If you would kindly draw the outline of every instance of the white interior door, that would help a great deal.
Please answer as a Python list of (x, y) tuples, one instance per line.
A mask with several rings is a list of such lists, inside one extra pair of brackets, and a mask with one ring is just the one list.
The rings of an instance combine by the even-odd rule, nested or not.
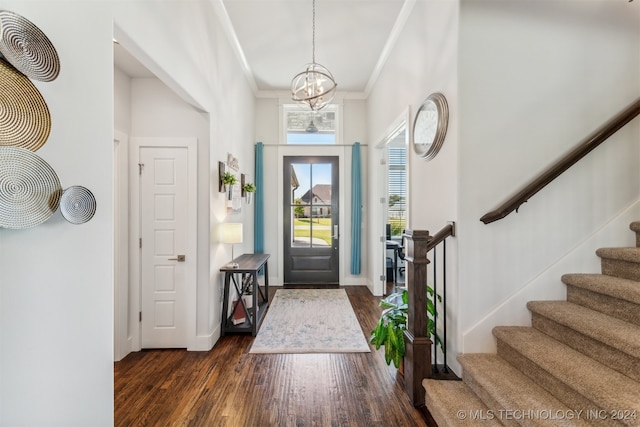
[(141, 348), (187, 348), (187, 283), (188, 269), (195, 261), (192, 254), (188, 253), (189, 188), (188, 151), (187, 147), (140, 147), (140, 220), (141, 242)]

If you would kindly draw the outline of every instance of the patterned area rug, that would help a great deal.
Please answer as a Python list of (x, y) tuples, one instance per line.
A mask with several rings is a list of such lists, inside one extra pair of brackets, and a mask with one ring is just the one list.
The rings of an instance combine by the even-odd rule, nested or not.
[(335, 353), (370, 352), (370, 348), (344, 289), (279, 289), (272, 300), (265, 318), (249, 353)]

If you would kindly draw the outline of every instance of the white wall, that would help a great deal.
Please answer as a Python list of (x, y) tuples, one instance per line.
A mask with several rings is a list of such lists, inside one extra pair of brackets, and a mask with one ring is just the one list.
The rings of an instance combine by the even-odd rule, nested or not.
[(136, 299), (133, 288), (129, 287), (130, 262), (129, 255), (129, 166), (129, 136), (131, 129), (131, 78), (118, 68), (114, 68), (114, 204), (114, 360), (120, 360), (128, 354), (133, 348), (134, 325), (129, 321), (132, 310), (130, 302)]
[[(605, 240), (598, 232), (619, 216), (624, 219), (639, 195), (637, 119), (521, 208), (520, 212), (488, 226), (478, 220), (539, 171), (639, 95), (639, 4), (623, 2), (615, 4), (602, 0), (586, 2), (546, 1), (463, 0), (458, 2), (438, 1), (416, 1), (407, 22), (369, 98), (367, 121), (372, 138), (379, 142), (408, 104), (412, 120), (421, 102), (432, 92), (443, 92), (450, 106), (449, 129), (439, 156), (426, 163), (412, 153), (409, 159), (409, 228), (426, 229), (433, 233), (452, 220), (456, 221), (457, 235), (448, 243), (448, 295), (449, 354), (495, 350), (490, 330), (495, 321), (518, 323), (529, 314), (519, 300), (520, 308), (504, 307), (506, 301), (528, 286), (536, 286), (536, 279), (574, 250), (584, 250), (583, 241), (600, 242)], [(370, 188), (379, 188), (375, 172), (380, 155), (373, 151), (370, 156)], [(630, 239), (626, 226), (612, 238), (625, 244)], [(378, 198), (371, 194), (370, 211), (375, 212)], [(372, 253), (369, 261), (375, 266), (380, 255)], [(448, 362), (458, 371), (459, 367), (452, 356)], [(556, 291), (545, 294), (552, 298)]]
[[(417, 0), (379, 78), (369, 97), (367, 121), (370, 133), (376, 142), (383, 140), (401, 117), (409, 115), (409, 132), (412, 132), (413, 120), (420, 105), (431, 93), (440, 92), (447, 98), (450, 114), (448, 129), (441, 152), (432, 160), (427, 162), (415, 154), (412, 146), (408, 147), (408, 229), (427, 230), (433, 235), (451, 221), (457, 221), (458, 167), (458, 130), (461, 125), (458, 116), (458, 90), (457, 83), (458, 57), (457, 53), (458, 35), (458, 2), (446, 1), (425, 1)], [(447, 241), (447, 288), (449, 355), (457, 353), (457, 320), (455, 316), (457, 299), (456, 238)], [(370, 233), (378, 237), (383, 220), (379, 200), (384, 195), (371, 193), (369, 209), (372, 214)], [(378, 172), (382, 149), (370, 153), (370, 188), (380, 191), (382, 178)], [(370, 253), (369, 261), (372, 266), (372, 280), (382, 275), (382, 247), (377, 247)]]
[(125, 74), (120, 68), (114, 67), (114, 128), (117, 129), (127, 135), (131, 135), (131, 77)]
[[(207, 2), (155, 2), (2, 0), (0, 7), (24, 15), (45, 32), (57, 49), (61, 62), (61, 75), (51, 83), (36, 82), (49, 106), (52, 117), (52, 132), (47, 144), (37, 153), (56, 170), (63, 187), (82, 185), (90, 189), (96, 197), (98, 209), (91, 222), (78, 226), (69, 224), (57, 213), (43, 225), (27, 230), (0, 230), (0, 425), (95, 426), (113, 424), (113, 234), (113, 175), (114, 81), (112, 45), (115, 24), (123, 41), (144, 52), (146, 65), (155, 65), (163, 82), (192, 104), (209, 113), (211, 129), (208, 137), (211, 149), (203, 164), (207, 168), (231, 152), (239, 158), (242, 169), (253, 169), (253, 96), (227, 40), (219, 27), (212, 6)], [(208, 294), (214, 297), (221, 287), (219, 268), (229, 258), (228, 249), (212, 240), (198, 247), (211, 247)], [(211, 225), (225, 219), (221, 199), (209, 186), (211, 206), (201, 207), (199, 225), (207, 235)], [(219, 300), (212, 299), (212, 307), (198, 323), (199, 332), (208, 333), (212, 342), (220, 322)], [(252, 214), (248, 212), (242, 218), (252, 224)], [(209, 170), (208, 184), (218, 171)], [(250, 244), (237, 250), (252, 250)]]
[(113, 67), (111, 53), (112, 22), (109, 7), (101, 3), (38, 1), (3, 1), (0, 7), (21, 14), (36, 24), (50, 39), (58, 51), (61, 63), (60, 76), (51, 83), (36, 83), (51, 111), (52, 131), (45, 146), (37, 152), (57, 173), (63, 188), (73, 185), (84, 185), (95, 195), (98, 210), (91, 221), (82, 225), (71, 225), (58, 212), (43, 225), (25, 230), (0, 230), (0, 328), (2, 332), (0, 361), (0, 425), (110, 425), (113, 417), (113, 310), (112, 306), (113, 250), (112, 178), (113, 138)]
[[(485, 317), (603, 226), (634, 203), (638, 198), (640, 187), (638, 160), (639, 123), (638, 118), (531, 199), (516, 212), (497, 222), (485, 225), (478, 220), (539, 172), (633, 100), (640, 94), (640, 57), (638, 49), (640, 38), (640, 4), (594, 0), (588, 2), (467, 0), (461, 2), (459, 66), (460, 173), (459, 200), (459, 270), (460, 290), (459, 319), (464, 341), (462, 352), (493, 351), (494, 343)], [(628, 226), (618, 228), (616, 240), (624, 245), (631, 238)], [(528, 318), (526, 308), (522, 305), (514, 319)], [(594, 269), (600, 267), (594, 255), (590, 260)], [(557, 277), (557, 287), (565, 291)]]
[(132, 136), (198, 136), (198, 267), (196, 337), (190, 337), (189, 350), (209, 350), (220, 336), (221, 300), (223, 277), (218, 269), (231, 259), (231, 247), (219, 243), (215, 230), (219, 222), (242, 222), (244, 226), (244, 243), (235, 245), (235, 253), (251, 252), (253, 239), (253, 206), (243, 206), (242, 213), (228, 216), (224, 195), (218, 192), (218, 161), (226, 162), (229, 153), (239, 160), (240, 169), (237, 174), (244, 173), (248, 181), (254, 180), (253, 118), (254, 114), (254, 98), (235, 56), (220, 26), (212, 25), (217, 19), (212, 6), (205, 3), (182, 4), (168, 4), (165, 10), (158, 10), (160, 22), (167, 13), (178, 22), (191, 22), (185, 26), (185, 34), (161, 42), (183, 50), (184, 62), (177, 63), (165, 52), (159, 51), (154, 58), (153, 52), (160, 47), (156, 43), (168, 34), (156, 34), (159, 29), (141, 29), (138, 21), (130, 21), (131, 28), (125, 27), (133, 12), (143, 5), (135, 3), (124, 5), (116, 20), (117, 32), (121, 43), (131, 50), (162, 82), (156, 79), (134, 79), (132, 85)]

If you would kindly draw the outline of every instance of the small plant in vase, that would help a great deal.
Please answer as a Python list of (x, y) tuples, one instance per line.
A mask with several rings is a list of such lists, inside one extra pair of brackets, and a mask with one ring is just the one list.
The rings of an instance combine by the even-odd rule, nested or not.
[(230, 172), (225, 172), (221, 179), (223, 184), (224, 184), (225, 191), (227, 194), (228, 199), (231, 200), (233, 191), (233, 186), (237, 183), (237, 179), (235, 175)]
[(243, 186), (243, 190), (245, 193), (245, 199), (247, 204), (251, 204), (253, 194), (256, 190), (256, 186), (252, 183), (247, 183)]

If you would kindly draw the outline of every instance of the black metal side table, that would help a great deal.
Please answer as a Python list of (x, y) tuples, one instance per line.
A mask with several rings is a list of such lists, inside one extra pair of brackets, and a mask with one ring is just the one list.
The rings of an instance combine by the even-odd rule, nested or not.
[[(228, 333), (250, 333), (256, 336), (269, 304), (269, 286), (268, 263), (269, 254), (244, 254), (233, 260), (237, 267), (227, 266), (222, 267), (220, 271), (225, 273), (222, 318), (222, 328), (221, 335)], [(229, 300), (231, 283), (233, 284), (238, 299), (229, 315)], [(243, 310), (246, 315), (244, 322), (237, 324), (232, 323), (237, 310)], [(264, 293), (259, 284), (258, 274), (262, 270), (264, 274)], [(251, 308), (247, 308), (243, 296), (252, 294), (252, 301)]]

